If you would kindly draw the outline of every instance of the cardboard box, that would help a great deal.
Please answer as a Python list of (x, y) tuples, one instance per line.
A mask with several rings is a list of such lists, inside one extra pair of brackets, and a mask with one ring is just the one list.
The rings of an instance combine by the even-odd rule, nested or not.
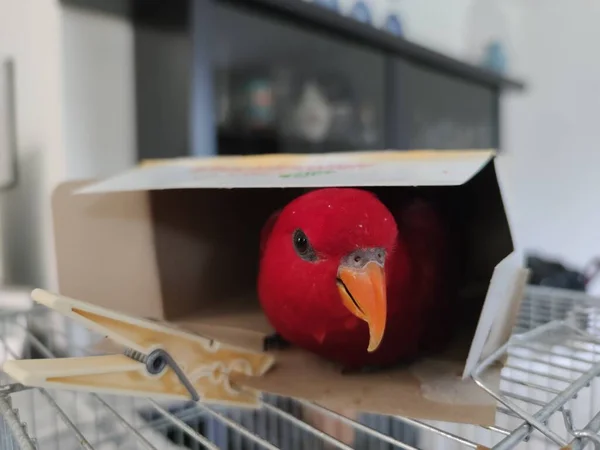
[[(56, 188), (53, 205), (60, 289), (61, 294), (137, 316), (170, 321), (184, 328), (219, 340), (255, 349), (262, 349), (262, 338), (272, 331), (261, 311), (255, 292), (259, 231), (270, 213), (307, 189), (329, 186), (357, 186), (375, 188), (382, 197), (391, 198), (401, 189), (426, 189), (441, 193), (454, 205), (460, 205), (469, 273), (462, 292), (473, 307), (456, 326), (462, 331), (451, 351), (432, 360), (422, 360), (407, 368), (366, 375), (342, 375), (331, 364), (300, 350), (277, 351), (277, 366), (262, 378), (250, 380), (239, 377), (232, 381), (278, 394), (306, 398), (336, 409), (349, 408), (426, 419), (485, 424), (493, 423), (497, 404), (467, 377), (476, 364), (509, 338), (527, 273), (514, 256), (511, 235), (496, 174), (493, 150), (463, 151), (401, 151), (304, 155), (271, 155), (154, 161), (102, 182), (68, 182)], [(498, 370), (488, 373), (488, 382), (499, 384)]]

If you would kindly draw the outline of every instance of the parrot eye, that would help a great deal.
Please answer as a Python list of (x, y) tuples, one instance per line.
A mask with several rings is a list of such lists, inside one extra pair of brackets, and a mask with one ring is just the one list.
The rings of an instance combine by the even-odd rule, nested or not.
[(317, 258), (316, 254), (314, 250), (310, 244), (308, 239), (306, 235), (302, 230), (299, 229), (294, 232), (293, 237), (293, 241), (294, 247), (298, 255), (303, 259), (309, 261), (315, 261)]

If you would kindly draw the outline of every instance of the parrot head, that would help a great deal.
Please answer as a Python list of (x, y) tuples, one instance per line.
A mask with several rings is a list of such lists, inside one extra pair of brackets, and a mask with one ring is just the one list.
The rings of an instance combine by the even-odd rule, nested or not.
[(386, 273), (391, 254), (398, 249), (398, 230), (393, 215), (371, 192), (353, 188), (324, 188), (303, 194), (284, 207), (271, 222), (268, 232), (264, 233), (259, 280), (259, 295), (264, 310), (273, 324), (283, 336), (293, 328), (311, 333), (318, 340), (333, 329), (350, 328), (361, 322), (365, 322), (369, 331), (368, 351), (373, 352), (378, 348), (383, 338), (387, 320)]

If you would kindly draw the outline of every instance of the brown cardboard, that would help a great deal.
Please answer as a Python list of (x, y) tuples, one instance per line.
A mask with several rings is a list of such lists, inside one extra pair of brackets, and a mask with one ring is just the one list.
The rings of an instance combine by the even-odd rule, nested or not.
[[(55, 191), (53, 202), (60, 289), (62, 294), (130, 314), (173, 322), (182, 327), (218, 340), (257, 349), (264, 335), (272, 331), (261, 312), (254, 293), (258, 255), (258, 231), (271, 212), (308, 188), (335, 185), (362, 186), (388, 186), (375, 189), (384, 201), (418, 185), (444, 197), (451, 208), (463, 208), (468, 219), (462, 224), (469, 258), (469, 272), (460, 306), (465, 309), (464, 320), (456, 324), (463, 332), (450, 353), (405, 368), (368, 375), (341, 375), (334, 366), (300, 350), (279, 351), (275, 368), (260, 380), (237, 379), (233, 382), (272, 392), (313, 400), (333, 408), (355, 409), (437, 420), (485, 424), (493, 423), (496, 403), (465, 377), (482, 355), (506, 341), (520, 297), (519, 290), (524, 283), (523, 272), (511, 258), (513, 248), (491, 152), (412, 152), (305, 156), (290, 155), (174, 161), (164, 165), (154, 163), (100, 183), (74, 182), (64, 184)], [(497, 370), (487, 375), (493, 386), (499, 383)], [(295, 176), (299, 173), (313, 175), (310, 179)]]

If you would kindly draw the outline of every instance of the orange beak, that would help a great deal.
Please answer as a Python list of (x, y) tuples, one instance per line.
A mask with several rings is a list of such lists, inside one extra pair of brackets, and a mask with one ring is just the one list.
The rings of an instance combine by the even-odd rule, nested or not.
[(341, 266), (338, 270), (338, 279), (337, 286), (344, 305), (357, 317), (367, 322), (370, 335), (368, 352), (373, 352), (378, 348), (382, 340), (386, 326), (387, 308), (385, 274), (383, 266), (375, 261), (370, 261), (365, 266), (360, 268)]

